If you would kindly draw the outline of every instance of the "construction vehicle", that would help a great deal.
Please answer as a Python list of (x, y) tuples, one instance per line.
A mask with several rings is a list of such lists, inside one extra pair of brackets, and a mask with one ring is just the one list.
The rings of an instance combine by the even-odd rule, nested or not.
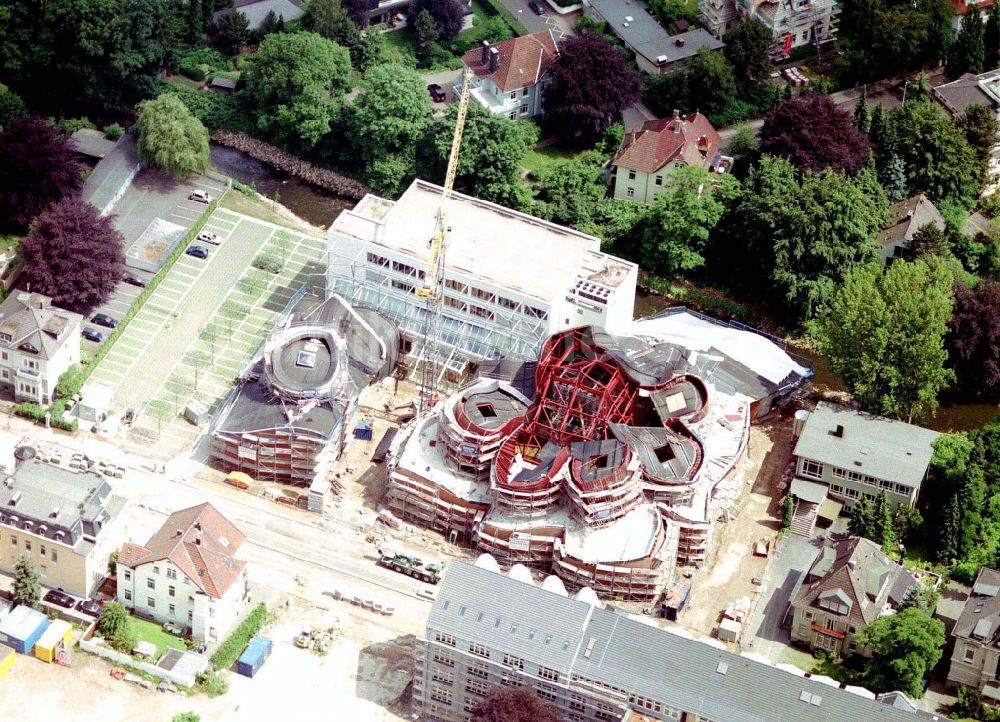
[(414, 555), (390, 551), (385, 551), (380, 549), (378, 563), (379, 565), (428, 583), (436, 584), (440, 581), (444, 566), (444, 562), (427, 562)]
[(443, 299), (445, 258), (449, 229), (446, 223), (446, 209), (453, 190), (471, 90), (471, 71), (467, 70), (463, 74), (463, 79), (456, 117), (456, 123), (449, 155), (441, 200), (436, 216), (434, 233), (429, 243), (428, 261), (422, 284), (416, 288), (416, 295), (427, 301), (427, 321), (424, 347), (421, 354), (423, 361), (420, 385), (420, 412), (424, 409), (425, 397), (431, 395), (437, 383), (433, 344), (440, 338), (441, 310)]

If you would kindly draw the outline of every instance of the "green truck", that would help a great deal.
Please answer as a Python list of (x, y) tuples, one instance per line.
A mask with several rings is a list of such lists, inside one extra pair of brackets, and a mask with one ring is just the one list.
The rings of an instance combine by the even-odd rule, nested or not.
[(398, 552), (378, 549), (379, 557), (377, 564), (425, 582), (433, 584), (439, 583), (445, 566), (443, 562), (427, 562), (414, 555), (405, 554)]

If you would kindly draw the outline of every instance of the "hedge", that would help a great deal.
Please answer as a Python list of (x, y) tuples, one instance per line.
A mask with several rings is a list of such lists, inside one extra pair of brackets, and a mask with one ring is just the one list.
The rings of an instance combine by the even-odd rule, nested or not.
[(232, 666), (243, 652), (250, 641), (271, 618), (264, 603), (260, 603), (239, 626), (218, 648), (209, 660), (216, 670), (225, 670)]
[(500, 0), (482, 0), (488, 13), (492, 9), (492, 14), (501, 16), (505, 19), (514, 31), (515, 35), (520, 36), (528, 35), (528, 31), (504, 5)]

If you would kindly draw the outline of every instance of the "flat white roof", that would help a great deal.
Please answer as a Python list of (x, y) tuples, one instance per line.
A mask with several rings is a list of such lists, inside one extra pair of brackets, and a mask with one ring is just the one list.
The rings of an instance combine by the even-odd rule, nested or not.
[[(634, 264), (600, 253), (600, 239), (501, 206), (454, 192), (446, 209), (446, 222), (451, 231), (447, 237), (446, 268), (468, 275), (483, 278), (501, 286), (549, 301), (573, 285), (578, 277), (595, 278), (609, 287), (617, 286)], [(395, 203), (371, 196), (366, 197), (351, 211), (344, 211), (331, 226), (331, 231), (361, 239), (413, 257), (421, 269), (426, 265), (443, 188), (416, 179)]]

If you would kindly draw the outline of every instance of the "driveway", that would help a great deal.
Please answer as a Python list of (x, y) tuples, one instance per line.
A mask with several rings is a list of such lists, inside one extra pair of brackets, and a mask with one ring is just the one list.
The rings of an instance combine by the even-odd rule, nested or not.
[(550, 8), (544, 0), (540, 0), (546, 10), (545, 14), (540, 16), (534, 13), (528, 5), (529, 0), (500, 0), (503, 4), (525, 28), (530, 35), (547, 30), (552, 30), (557, 40), (576, 33), (575, 24), (581, 13), (577, 11), (564, 16), (557, 13)]
[(774, 556), (771, 560), (761, 588), (761, 594), (753, 610), (746, 627), (748, 633), (743, 636), (743, 648), (761, 655), (773, 662), (778, 662), (790, 641), (790, 633), (781, 626), (793, 594), (818, 552), (819, 540), (810, 540), (790, 534), (780, 539)]
[(150, 169), (142, 169), (122, 198), (113, 208), (115, 227), (123, 234), (126, 250), (156, 218), (181, 226), (188, 231), (205, 210), (204, 204), (188, 200), (188, 196), (195, 188), (208, 191), (213, 197), (220, 195), (226, 184), (209, 176), (194, 176), (182, 181), (176, 181), (162, 172)]

